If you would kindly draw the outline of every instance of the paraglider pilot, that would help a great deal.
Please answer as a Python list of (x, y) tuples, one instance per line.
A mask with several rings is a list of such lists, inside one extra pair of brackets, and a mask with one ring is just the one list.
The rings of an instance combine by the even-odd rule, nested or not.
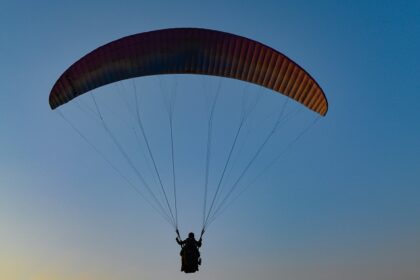
[(176, 231), (177, 235), (176, 240), (177, 242), (182, 248), (180, 253), (182, 262), (181, 271), (188, 273), (193, 273), (199, 270), (198, 268), (201, 263), (199, 248), (201, 247), (202, 243), (202, 237), (204, 230), (202, 232), (199, 240), (197, 241), (194, 236), (194, 233), (190, 232), (187, 239), (181, 240), (178, 229)]

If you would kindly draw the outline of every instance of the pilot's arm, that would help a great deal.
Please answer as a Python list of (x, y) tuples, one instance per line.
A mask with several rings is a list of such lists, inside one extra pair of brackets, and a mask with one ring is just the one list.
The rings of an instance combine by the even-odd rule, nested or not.
[(183, 246), (181, 245), (184, 245), (185, 241), (180, 240), (179, 237), (176, 237), (176, 241), (179, 245)]

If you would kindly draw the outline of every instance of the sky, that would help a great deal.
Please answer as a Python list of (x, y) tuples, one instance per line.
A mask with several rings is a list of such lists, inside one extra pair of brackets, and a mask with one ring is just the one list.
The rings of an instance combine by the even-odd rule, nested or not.
[[(0, 279), (16, 280), (153, 279), (268, 279), (312, 280), (325, 279), (420, 279), (420, 239), (420, 54), (420, 3), (415, 1), (246, 1), (14, 1), (2, 0), (0, 7)], [(179, 248), (175, 241), (174, 229), (151, 208), (95, 150), (84, 141), (48, 103), (49, 92), (61, 73), (82, 56), (101, 45), (130, 34), (171, 27), (201, 27), (229, 32), (257, 40), (286, 54), (311, 74), (323, 88), (330, 104), (327, 116), (318, 120), (302, 137), (287, 150), (283, 157), (207, 229), (202, 249), (203, 265), (198, 273), (186, 276), (179, 271)], [(168, 96), (175, 83), (179, 93), (175, 105), (175, 144), (190, 137), (190, 144), (177, 147), (178, 186), (180, 199), (180, 230), (183, 237), (190, 231), (199, 232), (202, 208), (203, 150), (199, 143), (206, 131), (198, 129), (200, 121), (205, 123), (206, 97), (196, 94), (204, 84), (204, 91), (214, 92), (220, 80), (212, 78), (203, 79), (187, 77), (136, 79), (135, 84), (145, 100), (144, 118), (165, 182), (170, 180), (167, 142), (158, 134), (165, 125), (165, 111), (158, 91)], [(222, 101), (216, 118), (213, 180), (233, 136), (220, 133), (235, 127), (235, 110), (223, 108), (244, 92), (244, 83), (221, 80), (222, 93), (234, 92)], [(73, 103), (62, 111), (133, 181), (133, 173), (99, 126)], [(131, 88), (132, 84), (126, 82), (95, 91), (95, 97), (105, 110), (115, 103), (110, 99), (119, 88)], [(257, 108), (260, 114), (285, 101), (266, 96)], [(278, 145), (271, 145), (266, 157), (257, 162), (256, 170), (263, 165), (268, 156), (283, 151)], [(106, 117), (119, 134), (119, 124), (110, 112)], [(308, 116), (305, 110), (295, 118), (303, 126)], [(278, 141), (289, 135), (292, 126), (275, 136)], [(80, 98), (81, 105), (92, 109), (92, 99)], [(121, 133), (122, 142), (134, 145), (133, 138)], [(258, 96), (260, 89), (250, 86), (246, 89)]]

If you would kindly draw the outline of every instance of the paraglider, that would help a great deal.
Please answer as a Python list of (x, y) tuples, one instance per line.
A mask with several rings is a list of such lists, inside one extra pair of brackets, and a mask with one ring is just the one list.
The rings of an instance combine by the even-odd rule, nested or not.
[(187, 239), (183, 240), (180, 237), (178, 229), (176, 232), (177, 234), (176, 241), (182, 248), (180, 252), (181, 260), (182, 264), (181, 265), (181, 271), (188, 273), (193, 273), (198, 271), (201, 264), (201, 258), (200, 254), (199, 249), (202, 245), (202, 236), (204, 232), (202, 232), (198, 242), (195, 238), (194, 233), (190, 232)]
[[(59, 78), (54, 85), (49, 96), (49, 105), (53, 110), (86, 93), (105, 85), (132, 78), (168, 74), (191, 74), (215, 76), (248, 82), (281, 94), (301, 104), (321, 116), (325, 116), (328, 110), (328, 104), (324, 92), (315, 80), (303, 69), (288, 57), (272, 48), (253, 40), (226, 32), (197, 28), (173, 28), (136, 34), (122, 38), (99, 47), (70, 66)], [(204, 199), (202, 232), (198, 242), (192, 232), (185, 241), (179, 237), (175, 169), (173, 130), (173, 109), (169, 106), (168, 112), (169, 118), (174, 201), (170, 202), (163, 180), (160, 175), (143, 122), (135, 92), (136, 117), (138, 124), (138, 134), (142, 135), (147, 154), (152, 163), (152, 170), (157, 176), (157, 185), (165, 199), (157, 199), (153, 187), (144, 177), (106, 123), (96, 101), (92, 95), (96, 117), (117, 148), (137, 175), (148, 196), (147, 202), (167, 221), (172, 225), (177, 234), (177, 243), (182, 246), (182, 271), (189, 273), (196, 272), (201, 262), (199, 249), (202, 244), (203, 233), (210, 223), (222, 213), (225, 206), (231, 203), (230, 198), (253, 163), (273, 135), (283, 116), (283, 108), (271, 132), (266, 136), (236, 180), (230, 186), (224, 197), (220, 197), (227, 171), (229, 166), (246, 118), (242, 119), (217, 182), (213, 198), (207, 203), (207, 193), (209, 161), (212, 125), (209, 121), (208, 128), (205, 194)], [(214, 101), (209, 118), (213, 117), (216, 101)], [(61, 115), (73, 127), (72, 120)], [(137, 186), (124, 179), (137, 191)], [(85, 138), (78, 129), (78, 134)]]

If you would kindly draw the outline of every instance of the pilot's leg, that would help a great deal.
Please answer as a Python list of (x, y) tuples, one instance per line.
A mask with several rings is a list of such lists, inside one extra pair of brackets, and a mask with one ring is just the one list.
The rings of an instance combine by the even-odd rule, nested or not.
[(185, 258), (183, 255), (181, 258), (181, 271), (185, 271)]

